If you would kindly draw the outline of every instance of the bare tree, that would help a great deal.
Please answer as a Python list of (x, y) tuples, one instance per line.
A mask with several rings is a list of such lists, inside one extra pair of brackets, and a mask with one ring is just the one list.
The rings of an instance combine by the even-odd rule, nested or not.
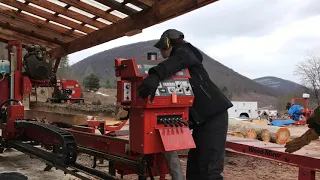
[(294, 75), (299, 76), (302, 84), (311, 90), (311, 94), (315, 97), (316, 100), (318, 105), (320, 105), (320, 57), (319, 57), (312, 53), (309, 53), (309, 54), (305, 60), (299, 63), (296, 67), (295, 72), (294, 70)]

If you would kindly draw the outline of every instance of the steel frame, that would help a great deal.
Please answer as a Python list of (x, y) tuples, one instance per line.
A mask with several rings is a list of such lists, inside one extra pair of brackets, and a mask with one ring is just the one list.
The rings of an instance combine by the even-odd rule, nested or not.
[(320, 170), (320, 158), (315, 157), (320, 155), (313, 154), (318, 152), (306, 151), (301, 150), (294, 154), (290, 154), (283, 151), (285, 148), (281, 145), (258, 141), (259, 140), (250, 140), (242, 138), (231, 137), (229, 136), (227, 140), (226, 146), (226, 150), (232, 152), (256, 157), (270, 160), (279, 162), (298, 167), (299, 168), (298, 177), (299, 180), (315, 180), (315, 172)]

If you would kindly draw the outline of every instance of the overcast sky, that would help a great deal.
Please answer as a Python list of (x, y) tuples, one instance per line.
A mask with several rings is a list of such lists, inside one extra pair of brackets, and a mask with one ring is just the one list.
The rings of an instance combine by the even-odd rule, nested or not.
[(163, 31), (169, 28), (175, 28), (184, 32), (186, 39), (200, 49), (213, 58), (237, 72), (250, 78), (256, 78), (264, 76), (275, 76), (297, 82), (299, 82), (299, 78), (293, 75), (296, 64), (304, 60), (308, 52), (312, 52), (317, 53), (320, 49), (320, 5), (319, 0), (222, 0), (158, 25), (153, 26), (144, 30), (143, 33), (130, 37), (123, 37), (92, 48), (75, 53), (69, 56), (71, 63), (75, 63), (89, 56), (104, 50), (131, 43), (159, 38)]

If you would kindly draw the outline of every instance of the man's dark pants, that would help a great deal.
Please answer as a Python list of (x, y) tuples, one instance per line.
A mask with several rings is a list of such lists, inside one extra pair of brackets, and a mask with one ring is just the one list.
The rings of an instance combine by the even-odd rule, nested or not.
[(223, 176), (220, 174), (223, 172), (224, 166), (225, 146), (228, 127), (228, 112), (226, 111), (212, 117), (199, 126), (193, 128), (193, 137), (197, 148), (190, 150), (188, 155), (187, 170), (187, 174), (186, 176), (187, 180), (223, 180)]

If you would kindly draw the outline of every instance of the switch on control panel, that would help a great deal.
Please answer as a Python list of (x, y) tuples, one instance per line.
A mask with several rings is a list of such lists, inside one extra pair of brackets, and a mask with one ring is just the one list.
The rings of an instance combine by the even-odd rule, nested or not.
[(122, 100), (127, 101), (131, 101), (132, 97), (131, 96), (131, 83), (127, 82), (125, 83), (124, 84), (124, 92), (123, 90), (124, 94), (123, 95), (124, 99)]

